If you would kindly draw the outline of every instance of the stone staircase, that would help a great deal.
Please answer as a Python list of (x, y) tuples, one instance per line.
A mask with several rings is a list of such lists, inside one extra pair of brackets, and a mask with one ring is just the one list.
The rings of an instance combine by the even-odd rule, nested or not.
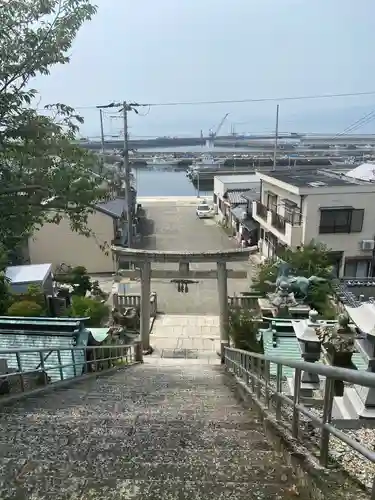
[(112, 498), (118, 500), (215, 500), (255, 500), (295, 498), (298, 494), (295, 489), (292, 471), (272, 449), (266, 439), (255, 411), (244, 410), (233, 394), (233, 380), (224, 373), (221, 365), (205, 364), (198, 360), (146, 358), (145, 364), (117, 372), (113, 375), (98, 377), (46, 395), (20, 402), (14, 407), (5, 408), (0, 415), (0, 498), (9, 499), (101, 500)]

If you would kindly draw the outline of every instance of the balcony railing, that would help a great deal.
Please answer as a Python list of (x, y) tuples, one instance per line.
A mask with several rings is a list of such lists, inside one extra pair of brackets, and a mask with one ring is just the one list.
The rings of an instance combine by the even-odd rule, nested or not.
[(280, 215), (276, 212), (272, 211), (271, 214), (271, 222), (272, 226), (276, 228), (279, 232), (284, 233), (285, 233), (286, 221), (284, 217)]
[(257, 202), (256, 207), (256, 214), (260, 217), (266, 221), (267, 219), (267, 215), (268, 209), (266, 206), (259, 202)]
[(300, 212), (294, 211), (288, 211), (286, 210), (284, 215), (285, 219), (285, 221), (293, 226), (300, 226), (302, 223), (302, 215)]

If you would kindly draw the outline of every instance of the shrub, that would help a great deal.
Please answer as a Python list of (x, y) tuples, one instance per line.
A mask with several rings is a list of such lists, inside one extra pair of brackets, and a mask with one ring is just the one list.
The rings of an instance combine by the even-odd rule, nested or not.
[(11, 304), (16, 303), (27, 301), (28, 302), (32, 302), (38, 304), (42, 309), (45, 313), (46, 307), (46, 302), (44, 294), (40, 288), (36, 285), (30, 285), (27, 289), (27, 291), (22, 293), (12, 293), (10, 298)]
[(72, 286), (72, 295), (80, 296), (84, 297), (88, 291), (91, 291), (92, 286), (90, 277), (87, 272), (86, 268), (82, 266), (76, 266), (68, 271), (67, 273), (55, 275), (55, 280), (60, 283)]
[(40, 305), (35, 302), (26, 300), (22, 300), (14, 303), (8, 308), (7, 313), (9, 316), (38, 317), (42, 316), (43, 309)]
[(72, 296), (72, 304), (69, 310), (69, 316), (74, 317), (87, 317), (91, 318), (87, 322), (87, 326), (98, 327), (102, 326), (103, 322), (108, 318), (109, 314), (109, 306), (94, 299), (88, 297), (76, 296)]
[(258, 339), (258, 322), (255, 321), (255, 311), (238, 308), (233, 308), (230, 310), (229, 323), (229, 335), (233, 343), (235, 348), (241, 349), (261, 354), (264, 353), (262, 341)]

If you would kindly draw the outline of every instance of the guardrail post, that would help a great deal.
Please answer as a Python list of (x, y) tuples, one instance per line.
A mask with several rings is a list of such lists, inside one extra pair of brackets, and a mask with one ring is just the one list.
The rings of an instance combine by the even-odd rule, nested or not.
[[(326, 378), (324, 394), (324, 398), (323, 415), (322, 421), (323, 425), (331, 422), (333, 401), (334, 395), (334, 379)], [(329, 442), (330, 434), (328, 429), (323, 426), (321, 430), (320, 449), (320, 464), (327, 468), (328, 463), (329, 453)]]
[(134, 345), (134, 351), (135, 361), (141, 363), (143, 363), (143, 346), (142, 342), (136, 342)]
[(270, 400), (269, 395), (269, 391), (270, 371), (270, 362), (267, 360), (266, 359), (264, 366), (264, 375), (266, 384), (265, 385), (265, 403), (267, 407), (268, 408), (269, 408)]
[(25, 392), (24, 376), (23, 375), (22, 370), (22, 366), (20, 354), (19, 352), (16, 352), (16, 356), (18, 368), (18, 370), (20, 378), (21, 391), (24, 392)]
[(73, 368), (74, 377), (77, 377), (77, 368), (76, 364), (75, 353), (74, 349), (71, 349), (71, 353)]
[(250, 368), (249, 370), (251, 374), (251, 387), (253, 394), (255, 391), (255, 380), (256, 362), (256, 358), (255, 358), (252, 356), (250, 356)]
[(225, 364), (225, 348), (230, 346), (228, 341), (221, 341), (220, 344), (220, 348), (221, 364)]
[[(277, 364), (276, 385), (276, 389), (277, 393), (282, 393), (282, 364), (280, 363), (281, 364)], [(276, 420), (281, 420), (282, 414), (281, 415), (282, 402), (281, 398), (276, 395)]]
[(246, 385), (249, 386), (250, 384), (250, 374), (249, 376), (250, 369), (249, 371), (250, 363), (250, 355), (247, 353), (245, 357), (245, 361), (246, 379)]
[(259, 400), (260, 400), (261, 394), (261, 382), (262, 370), (262, 366), (261, 359), (255, 358), (256, 365), (256, 369), (255, 370), (257, 378), (256, 383), (256, 395)]
[(64, 380), (64, 376), (62, 367), (61, 352), (58, 348), (57, 353), (58, 362), (59, 366), (60, 380)]
[(301, 376), (302, 372), (301, 369), (295, 369), (294, 385), (293, 404), (293, 410), (292, 429), (292, 433), (293, 437), (298, 438), (299, 422), (299, 412), (296, 405), (299, 403), (300, 397)]
[(44, 385), (47, 385), (48, 381), (48, 377), (46, 372), (45, 370), (44, 357), (44, 353), (41, 351), (39, 351), (40, 361), (40, 367), (43, 375), (43, 379)]

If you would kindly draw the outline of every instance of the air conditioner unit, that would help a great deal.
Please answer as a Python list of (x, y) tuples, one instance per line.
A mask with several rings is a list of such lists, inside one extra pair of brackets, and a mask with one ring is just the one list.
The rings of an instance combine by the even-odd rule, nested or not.
[(369, 251), (374, 250), (375, 245), (375, 241), (373, 240), (362, 240), (361, 243), (361, 250), (365, 251)]

